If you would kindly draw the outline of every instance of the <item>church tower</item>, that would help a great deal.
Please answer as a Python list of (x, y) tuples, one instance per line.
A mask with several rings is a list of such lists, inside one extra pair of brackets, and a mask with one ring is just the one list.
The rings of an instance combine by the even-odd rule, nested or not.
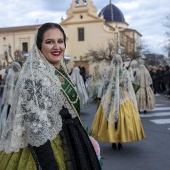
[(96, 17), (97, 17), (97, 9), (93, 4), (92, 0), (72, 0), (71, 7), (67, 10), (66, 15), (67, 13), (67, 16), (66, 20), (71, 17), (73, 17), (73, 15), (75, 15), (79, 13), (83, 13), (81, 14), (86, 13), (87, 15), (87, 13)]
[[(98, 17), (97, 11), (97, 7), (93, 5), (93, 4), (92, 0), (72, 0), (70, 7), (66, 12), (67, 16), (65, 20), (64, 18), (60, 23), (64, 29), (67, 36), (67, 44), (73, 44), (66, 47), (66, 55), (70, 55), (71, 59), (68, 64), (69, 66), (70, 67), (82, 65), (86, 67), (86, 70), (88, 70), (88, 67), (83, 60), (83, 58), (89, 47), (90, 46), (94, 46), (92, 45), (96, 44), (97, 38), (100, 33), (103, 29), (103, 24), (104, 20), (102, 17)], [(97, 30), (96, 32), (96, 28), (98, 28)], [(94, 32), (96, 33), (94, 36)]]

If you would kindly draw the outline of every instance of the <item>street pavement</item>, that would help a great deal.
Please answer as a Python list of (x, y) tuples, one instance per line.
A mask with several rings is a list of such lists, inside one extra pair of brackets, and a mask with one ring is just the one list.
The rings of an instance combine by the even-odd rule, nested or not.
[[(123, 143), (123, 149), (119, 151), (120, 150), (113, 150), (110, 143), (104, 142), (100, 142), (101, 154), (103, 158), (103, 170), (170, 170), (170, 99), (166, 98), (167, 97), (160, 95), (162, 96), (156, 96), (156, 106), (154, 110), (146, 112), (148, 114), (140, 113), (141, 119), (146, 136), (146, 138), (140, 141), (125, 143)], [(91, 102), (89, 108), (81, 111), (81, 116), (80, 116), (84, 126), (91, 128), (92, 123), (95, 115), (97, 106), (96, 103)]]

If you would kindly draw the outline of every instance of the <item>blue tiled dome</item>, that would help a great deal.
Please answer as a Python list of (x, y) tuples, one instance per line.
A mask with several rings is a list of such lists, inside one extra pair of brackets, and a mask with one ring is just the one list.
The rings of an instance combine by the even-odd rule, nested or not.
[(100, 17), (103, 13), (104, 18), (106, 22), (111, 22), (115, 21), (120, 22), (125, 22), (124, 16), (120, 10), (114, 5), (110, 3), (110, 4), (103, 8), (100, 12), (98, 16)]

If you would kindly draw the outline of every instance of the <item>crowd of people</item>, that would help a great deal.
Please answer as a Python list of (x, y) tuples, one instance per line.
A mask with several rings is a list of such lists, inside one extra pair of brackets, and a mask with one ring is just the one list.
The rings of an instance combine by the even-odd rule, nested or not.
[(154, 93), (157, 97), (158, 96), (161, 94), (165, 95), (166, 97), (170, 98), (170, 69), (169, 65), (164, 65), (166, 66), (148, 66), (147, 68), (151, 76), (153, 83), (153, 87)]
[[(169, 67), (163, 69), (154, 67), (146, 69), (145, 65), (139, 65), (138, 69), (130, 74), (128, 70), (124, 68), (121, 56), (117, 54), (113, 54), (111, 63), (100, 72), (99, 67), (96, 65), (90, 79), (86, 75), (85, 67), (81, 66), (74, 67), (69, 74), (64, 61), (64, 54), (66, 47), (66, 36), (62, 27), (55, 23), (45, 23), (38, 29), (32, 49), (29, 56), (23, 66), (17, 61), (13, 62), (8, 71), (2, 99), (2, 106), (0, 114), (0, 166), (3, 170), (7, 169), (14, 170), (30, 170), (98, 170), (102, 169), (102, 164), (99, 145), (96, 145), (97, 141), (104, 142), (109, 142), (114, 150), (119, 149), (123, 149), (122, 143), (141, 140), (145, 138), (145, 134), (139, 114), (141, 112), (148, 113), (146, 112), (155, 108), (155, 99), (154, 94), (158, 94), (162, 93), (169, 96), (170, 91), (168, 78), (170, 74)], [(91, 129), (95, 132), (95, 136), (90, 136), (83, 126), (80, 113), (82, 109), (88, 108), (90, 99), (96, 99), (97, 110), (92, 125)]]

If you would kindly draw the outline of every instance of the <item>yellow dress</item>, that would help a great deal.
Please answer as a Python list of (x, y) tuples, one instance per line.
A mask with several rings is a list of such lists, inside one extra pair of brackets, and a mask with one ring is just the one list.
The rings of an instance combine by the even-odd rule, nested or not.
[[(36, 166), (35, 161), (31, 153), (29, 148), (27, 147), (23, 148), (25, 149), (20, 149), (20, 151), (18, 152), (13, 152), (9, 154), (6, 154), (5, 151), (1, 151), (0, 154), (0, 169), (3, 170), (37, 170)], [(66, 170), (66, 166), (63, 160), (64, 160), (64, 152), (61, 146), (62, 144), (61, 138), (58, 134), (57, 137), (52, 141), (51, 142), (52, 149), (56, 160), (59, 168), (61, 170)]]
[(107, 121), (106, 117), (102, 112), (102, 105), (100, 104), (94, 119), (92, 126), (92, 130), (94, 130), (96, 137), (97, 140), (103, 142), (109, 142), (113, 143), (120, 142), (130, 142), (140, 140), (144, 138), (145, 138), (145, 134), (143, 128), (139, 115), (139, 114), (134, 105), (133, 101), (129, 98), (129, 100), (125, 100), (127, 101), (121, 105), (120, 104), (119, 111), (119, 116), (117, 128), (116, 129), (115, 124), (111, 124)]

